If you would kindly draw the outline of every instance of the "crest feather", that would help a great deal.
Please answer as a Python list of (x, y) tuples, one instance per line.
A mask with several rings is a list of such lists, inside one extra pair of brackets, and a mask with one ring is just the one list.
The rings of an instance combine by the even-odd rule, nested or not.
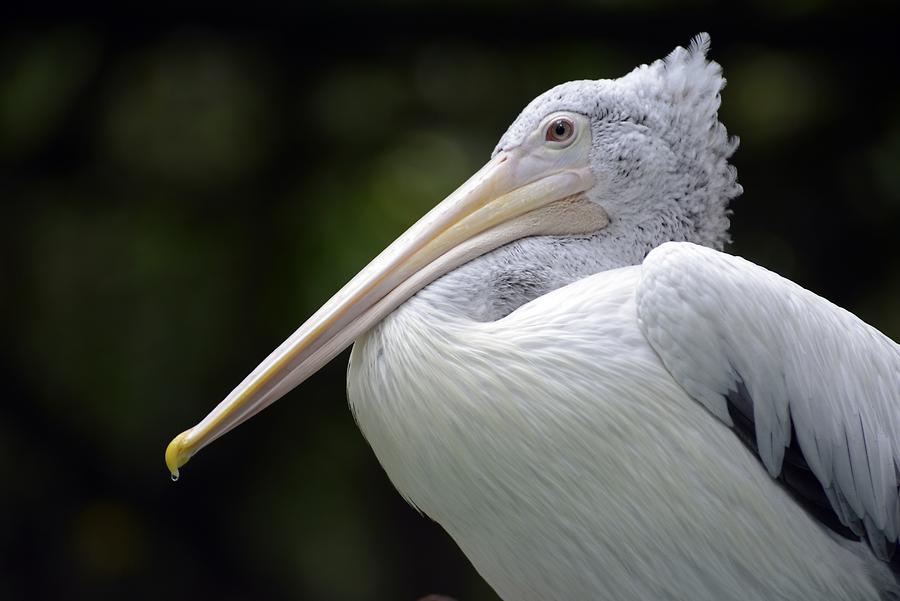
[(655, 62), (653, 66), (662, 80), (664, 87), (674, 100), (682, 104), (682, 108), (693, 110), (700, 108), (715, 111), (718, 107), (718, 95), (725, 84), (720, 64), (707, 60), (707, 54), (710, 48), (710, 36), (705, 32), (694, 37), (688, 48), (677, 47), (663, 60)]
[[(686, 162), (677, 169), (680, 173), (690, 173), (694, 180), (702, 182), (703, 195), (694, 202), (692, 215), (704, 215), (702, 221), (710, 232), (701, 242), (718, 249), (727, 238), (728, 221), (726, 209), (729, 200), (740, 194), (743, 188), (736, 182), (736, 170), (727, 162), (738, 146), (738, 138), (728, 134), (717, 113), (721, 102), (720, 93), (726, 82), (719, 64), (706, 58), (710, 48), (710, 37), (706, 32), (695, 36), (687, 48), (678, 46), (664, 58), (637, 68), (620, 81), (640, 99), (655, 125), (657, 135), (666, 140), (677, 156), (683, 157)], [(682, 204), (691, 204), (686, 198)], [(719, 214), (718, 220), (712, 217)]]

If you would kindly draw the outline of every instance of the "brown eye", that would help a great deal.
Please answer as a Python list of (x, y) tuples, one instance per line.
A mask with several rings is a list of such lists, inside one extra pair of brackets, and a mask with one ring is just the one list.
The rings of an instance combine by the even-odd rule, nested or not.
[(566, 141), (570, 139), (574, 132), (574, 124), (569, 119), (563, 118), (554, 120), (548, 127), (545, 138), (547, 141), (560, 142)]

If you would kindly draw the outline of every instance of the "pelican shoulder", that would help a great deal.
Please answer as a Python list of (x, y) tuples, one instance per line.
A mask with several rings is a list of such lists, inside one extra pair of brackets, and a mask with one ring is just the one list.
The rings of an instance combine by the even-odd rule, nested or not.
[[(810, 536), (822, 553), (841, 555), (835, 560), (855, 565), (859, 558), (836, 546), (782, 490), (761, 498), (756, 492), (771, 481), (752, 453), (734, 443), (734, 434), (711, 414), (702, 410), (671, 377), (641, 333), (636, 315), (635, 292), (641, 277), (640, 265), (596, 274), (549, 293), (494, 322), (481, 323), (446, 317), (420, 298), (413, 298), (355, 343), (348, 375), (348, 397), (361, 429), (394, 485), (408, 501), (442, 525), (502, 597), (519, 600), (605, 598), (597, 591), (608, 591), (611, 599), (686, 598), (711, 599), (771, 599), (776, 592), (793, 591), (795, 599), (811, 599), (825, 591), (860, 590), (863, 570), (832, 574), (824, 567), (831, 563), (810, 555)], [(746, 582), (749, 567), (764, 565), (780, 576), (765, 582)], [(782, 550), (777, 560), (769, 551), (775, 545)], [(567, 582), (564, 596), (554, 583)], [(810, 594), (809, 579), (819, 583)], [(686, 564), (682, 550), (692, 549)]]

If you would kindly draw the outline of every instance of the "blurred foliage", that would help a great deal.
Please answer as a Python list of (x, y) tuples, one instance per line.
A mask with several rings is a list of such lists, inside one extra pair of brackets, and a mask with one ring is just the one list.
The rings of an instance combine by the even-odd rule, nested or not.
[(21, 38), (8, 42), (3, 62), (4, 77), (0, 89), (0, 130), (4, 134), (0, 138), (0, 156), (26, 155), (48, 142), (59, 126), (62, 119), (93, 72), (96, 65), (97, 51), (93, 38), (76, 29), (65, 29), (36, 38)]
[(170, 437), (199, 418), (329, 295), (394, 237), (483, 163), (506, 126), (530, 99), (553, 84), (576, 78), (615, 77), (708, 29), (728, 80), (721, 118), (744, 142), (735, 160), (746, 194), (734, 204), (733, 249), (846, 306), (896, 339), (900, 337), (900, 259), (895, 252), (900, 221), (900, 89), (896, 80), (898, 50), (888, 6), (870, 20), (829, 0), (758, 1), (727, 19), (711, 19), (712, 2), (564, 2), (552, 11), (533, 3), (467, 3), (453, 9), (393, 1), (352, 11), (321, 7), (262, 23), (257, 17), (178, 14), (144, 20), (2, 21), (0, 40), (0, 184), (4, 230), (0, 246), (3, 353), (12, 374), (0, 417), (0, 599), (29, 598), (408, 599), (436, 591), (470, 601), (496, 598), (439, 528), (402, 503), (356, 430), (344, 399), (345, 354), (274, 407), (195, 459), (177, 486), (169, 482), (161, 456)]

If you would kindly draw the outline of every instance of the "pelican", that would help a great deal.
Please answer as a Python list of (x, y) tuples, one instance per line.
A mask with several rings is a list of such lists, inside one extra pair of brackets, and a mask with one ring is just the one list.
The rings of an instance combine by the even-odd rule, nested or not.
[(533, 99), (503, 135), (487, 164), (389, 246), (286, 340), (197, 425), (177, 436), (165, 451), (172, 477), (197, 451), (276, 401), (353, 343), (347, 379), (348, 398), (357, 423), (393, 484), (408, 502), (441, 524), (500, 597), (507, 601), (652, 600), (879, 600), (900, 598), (900, 589), (890, 562), (900, 529), (900, 346), (855, 316), (768, 270), (721, 251), (728, 239), (729, 201), (742, 192), (729, 159), (738, 145), (718, 119), (723, 70), (707, 58), (710, 37), (702, 33), (689, 44), (616, 80), (576, 81), (560, 85)]

